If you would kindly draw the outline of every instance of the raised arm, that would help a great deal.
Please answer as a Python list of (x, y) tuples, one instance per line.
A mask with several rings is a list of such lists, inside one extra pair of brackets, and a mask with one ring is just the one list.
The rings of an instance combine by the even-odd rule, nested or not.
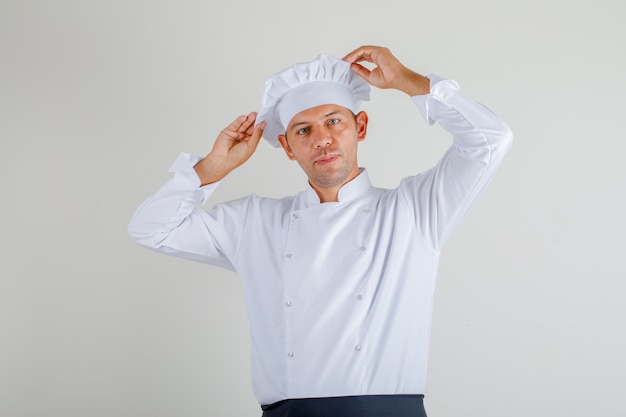
[[(351, 68), (373, 86), (381, 88), (393, 88), (409, 94), (429, 124), (436, 123), (452, 135), (452, 145), (433, 168), (414, 177), (404, 179), (399, 188), (414, 213), (417, 227), (423, 231), (425, 238), (431, 242), (437, 251), (467, 214), (490, 181), (512, 141), (512, 135), (508, 126), (486, 107), (461, 93), (455, 81), (443, 79), (433, 74), (425, 77), (402, 65), (387, 48), (372, 46), (363, 46), (346, 55), (344, 60), (352, 63)], [(370, 70), (358, 63), (363, 61), (372, 63), (377, 66)]]
[(237, 215), (238, 211), (234, 210), (229, 211), (217, 206), (208, 212), (199, 208), (209, 197), (217, 187), (217, 183), (230, 172), (247, 161), (255, 150), (262, 135), (263, 123), (254, 128), (256, 113), (251, 113), (237, 118), (219, 134), (210, 153), (202, 159), (186, 154), (181, 154), (170, 169), (174, 176), (140, 206), (133, 215), (128, 227), (129, 234), (138, 243), (149, 248), (177, 256), (217, 265), (233, 269), (230, 261), (236, 251), (237, 241), (229, 237), (239, 235), (238, 231), (243, 223)]

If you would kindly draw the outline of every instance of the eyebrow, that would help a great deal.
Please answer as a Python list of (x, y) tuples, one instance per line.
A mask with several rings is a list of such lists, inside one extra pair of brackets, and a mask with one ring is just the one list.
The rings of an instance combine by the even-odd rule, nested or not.
[[(319, 118), (319, 120), (321, 120), (328, 117), (336, 114), (340, 114), (342, 112), (339, 110), (334, 110), (326, 114)], [(289, 131), (290, 130), (292, 130), (298, 126), (303, 125), (305, 125), (311, 123), (308, 121), (303, 121), (295, 123), (290, 127)]]

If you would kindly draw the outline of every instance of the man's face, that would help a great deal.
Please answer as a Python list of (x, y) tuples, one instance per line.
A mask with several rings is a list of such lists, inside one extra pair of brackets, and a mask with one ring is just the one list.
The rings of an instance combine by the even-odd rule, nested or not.
[(314, 107), (296, 114), (289, 123), (286, 130), (286, 135), (280, 135), (279, 140), (289, 159), (297, 161), (308, 177), (314, 187), (323, 188), (338, 187), (355, 178), (359, 172), (357, 160), (357, 144), (365, 139), (368, 119), (365, 112), (361, 112), (355, 117), (350, 110), (338, 105), (330, 104)]

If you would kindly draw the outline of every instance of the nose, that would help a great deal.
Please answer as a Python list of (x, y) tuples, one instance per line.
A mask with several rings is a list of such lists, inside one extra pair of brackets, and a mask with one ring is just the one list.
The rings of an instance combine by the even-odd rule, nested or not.
[(314, 142), (315, 146), (315, 148), (321, 148), (330, 146), (333, 140), (329, 132), (325, 131), (326, 130), (321, 130), (315, 138)]

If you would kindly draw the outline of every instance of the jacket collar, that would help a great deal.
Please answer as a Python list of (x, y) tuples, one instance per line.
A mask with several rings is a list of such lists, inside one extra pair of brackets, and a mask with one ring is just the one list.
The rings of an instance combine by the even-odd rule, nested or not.
[[(356, 199), (367, 194), (372, 187), (368, 174), (365, 168), (359, 168), (359, 175), (347, 183), (343, 185), (339, 191), (338, 197), (339, 203), (343, 203), (355, 200)], [(320, 204), (319, 198), (316, 192), (309, 183), (303, 193), (303, 201), (304, 207), (309, 207)], [(336, 203), (324, 203), (327, 204), (338, 204)]]

